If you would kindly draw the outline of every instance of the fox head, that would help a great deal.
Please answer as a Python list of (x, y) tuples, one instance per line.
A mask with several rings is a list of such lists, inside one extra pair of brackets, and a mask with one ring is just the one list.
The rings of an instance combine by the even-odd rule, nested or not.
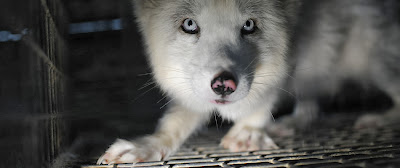
[(289, 27), (293, 21), (292, 16), (294, 12), (294, 0), (177, 0), (137, 0), (135, 4), (135, 14), (146, 45), (148, 57), (155, 79), (163, 91), (167, 93), (177, 102), (199, 111), (212, 110), (240, 103), (250, 103), (255, 101), (272, 90), (284, 79), (288, 69), (288, 65), (286, 61), (286, 56), (289, 43)]

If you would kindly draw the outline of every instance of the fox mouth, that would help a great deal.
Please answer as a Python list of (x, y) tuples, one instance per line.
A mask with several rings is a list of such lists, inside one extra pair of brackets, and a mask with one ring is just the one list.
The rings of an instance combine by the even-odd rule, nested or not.
[(217, 99), (213, 101), (212, 102), (212, 103), (220, 105), (223, 105), (231, 103), (231, 101), (228, 101), (224, 99)]

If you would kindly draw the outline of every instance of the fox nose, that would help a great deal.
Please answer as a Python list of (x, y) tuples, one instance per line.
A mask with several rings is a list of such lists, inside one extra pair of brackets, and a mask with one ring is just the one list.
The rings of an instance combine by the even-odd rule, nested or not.
[(237, 84), (234, 76), (232, 73), (224, 71), (218, 75), (212, 80), (211, 85), (212, 90), (218, 95), (220, 95), (224, 96), (229, 95), (235, 91), (237, 87)]

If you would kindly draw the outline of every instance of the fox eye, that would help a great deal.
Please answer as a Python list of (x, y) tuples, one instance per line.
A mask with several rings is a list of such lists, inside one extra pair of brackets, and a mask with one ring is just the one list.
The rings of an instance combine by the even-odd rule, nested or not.
[(243, 35), (244, 34), (245, 35), (250, 34), (254, 32), (256, 28), (255, 22), (251, 19), (247, 20), (243, 26), (241, 31)]
[(187, 18), (187, 19), (184, 20), (181, 26), (182, 30), (186, 33), (191, 34), (197, 34), (199, 32), (199, 28), (196, 22), (192, 19)]

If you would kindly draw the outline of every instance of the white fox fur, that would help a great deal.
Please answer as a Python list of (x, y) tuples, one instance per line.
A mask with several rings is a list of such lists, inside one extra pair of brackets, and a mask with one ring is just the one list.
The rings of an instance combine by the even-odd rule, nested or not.
[[(271, 113), (288, 77), (295, 75), (290, 79), (300, 95), (294, 115), (287, 120), (305, 125), (313, 120), (312, 116), (319, 111), (315, 100), (319, 93), (334, 90), (345, 75), (369, 79), (386, 89), (394, 100), (396, 107), (387, 115), (398, 114), (400, 101), (399, 78), (394, 78), (399, 70), (397, 63), (388, 63), (387, 59), (400, 61), (399, 48), (395, 46), (400, 40), (398, 26), (389, 19), (382, 19), (383, 3), (396, 2), (391, 0), (380, 1), (376, 0), (355, 1), (341, 0), (330, 1), (322, 0), (186, 0), (135, 0), (135, 11), (138, 24), (144, 39), (149, 62), (154, 74), (154, 78), (162, 90), (170, 96), (171, 102), (165, 115), (160, 121), (158, 129), (155, 133), (133, 141), (117, 140), (98, 161), (99, 164), (126, 163), (162, 160), (174, 153), (185, 140), (198, 128), (209, 119), (211, 113), (217, 111), (223, 118), (233, 121), (235, 124), (221, 142), (222, 146), (233, 151), (242, 151), (278, 148), (265, 131), (271, 124)], [(222, 72), (229, 72), (233, 79), (227, 79), (235, 92), (218, 94), (211, 82)], [(359, 126), (381, 122), (382, 118), (368, 116), (358, 122)], [(246, 30), (254, 24), (256, 28), (251, 31)], [(382, 30), (379, 24), (389, 25)], [(185, 26), (196, 29), (188, 31)], [(389, 66), (389, 73), (383, 74)], [(223, 83), (226, 78), (218, 78)], [(387, 33), (392, 35), (389, 40)], [(374, 55), (382, 55), (378, 58)]]

